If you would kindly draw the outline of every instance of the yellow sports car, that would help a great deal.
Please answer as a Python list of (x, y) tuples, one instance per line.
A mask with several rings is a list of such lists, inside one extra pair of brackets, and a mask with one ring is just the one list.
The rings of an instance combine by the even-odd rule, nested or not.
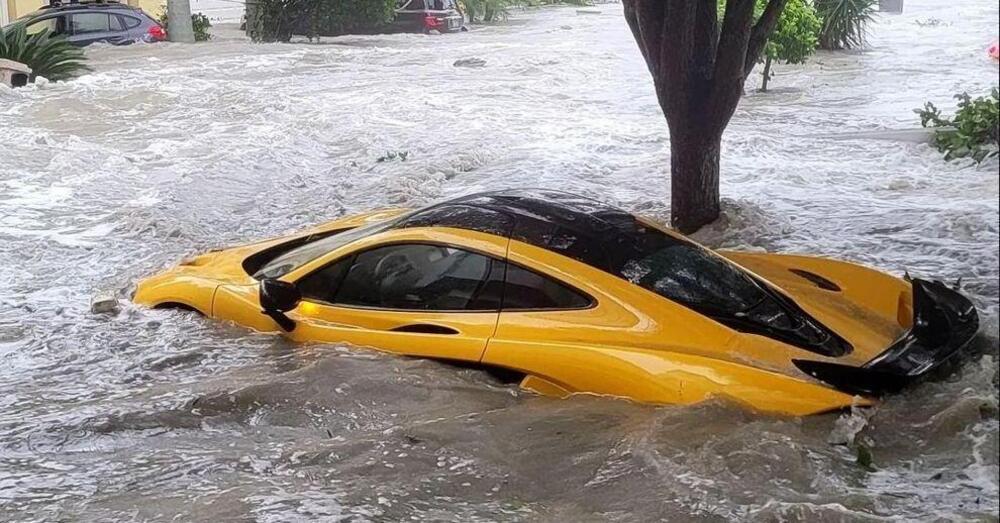
[(665, 404), (692, 404), (718, 396), (764, 411), (802, 415), (872, 404), (879, 395), (901, 389), (967, 346), (978, 330), (978, 314), (969, 300), (940, 282), (902, 279), (856, 264), (809, 256), (709, 250), (651, 221), (583, 197), (548, 190), (521, 190), (474, 194), (415, 210), (386, 210), (340, 219), (292, 236), (200, 255), (139, 283), (134, 300), (147, 306), (184, 308), (263, 331), (278, 331), (296, 341), (345, 342), (406, 355), (434, 358), (507, 371), (529, 390), (556, 396), (587, 393)]

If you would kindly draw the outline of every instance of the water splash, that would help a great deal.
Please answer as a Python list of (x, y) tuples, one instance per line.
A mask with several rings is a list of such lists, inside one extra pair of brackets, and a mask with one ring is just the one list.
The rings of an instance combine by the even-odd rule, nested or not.
[[(515, 16), (510, 24), (447, 36), (406, 35), (346, 37), (311, 45), (252, 45), (225, 37), (211, 44), (89, 48), (95, 72), (74, 81), (0, 91), (0, 414), (0, 519), (25, 521), (146, 519), (371, 520), (806, 520), (994, 518), (998, 499), (997, 338), (998, 284), (998, 164), (947, 163), (927, 144), (842, 137), (844, 132), (914, 127), (913, 109), (929, 99), (945, 107), (956, 90), (985, 91), (998, 73), (983, 51), (998, 27), (996, 3), (910, 1), (903, 15), (879, 17), (870, 50), (819, 54), (807, 66), (778, 68), (774, 92), (758, 94), (751, 85), (723, 141), (724, 219), (697, 236), (711, 246), (818, 253), (859, 261), (895, 272), (962, 280), (984, 314), (981, 359), (882, 404), (862, 428), (855, 418), (775, 419), (723, 404), (660, 408), (589, 397), (560, 401), (528, 395), (477, 372), (340, 347), (296, 345), (188, 314), (146, 310), (126, 304), (118, 316), (94, 317), (86, 311), (95, 289), (115, 289), (125, 298), (137, 279), (197, 251), (283, 233), (351, 212), (389, 205), (416, 205), (473, 191), (517, 186), (550, 187), (582, 193), (662, 220), (667, 217), (669, 145), (644, 64), (615, 6), (605, 16), (577, 16), (574, 9), (550, 9)], [(871, 447), (875, 473), (859, 468), (852, 448), (827, 443), (839, 431)], [(486, 60), (482, 68), (455, 68), (453, 62), (472, 56)], [(377, 162), (386, 151), (407, 151), (407, 161)]]

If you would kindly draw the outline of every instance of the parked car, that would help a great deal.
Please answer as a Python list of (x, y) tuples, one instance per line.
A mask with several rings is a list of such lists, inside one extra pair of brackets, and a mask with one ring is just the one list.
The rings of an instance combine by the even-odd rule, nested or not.
[(124, 45), (139, 41), (156, 42), (165, 40), (167, 35), (166, 30), (149, 15), (139, 8), (113, 1), (92, 1), (72, 2), (64, 4), (58, 1), (52, 1), (49, 5), (15, 20), (12, 24), (25, 24), (29, 35), (48, 29), (52, 35), (64, 35), (69, 42), (75, 45), (84, 46), (97, 42), (105, 42), (117, 45)]
[(459, 7), (456, 0), (398, 0), (395, 19), (392, 26), (398, 30), (409, 32), (429, 32), (433, 31), (446, 32), (467, 31), (464, 21), (464, 16)]
[(717, 396), (762, 410), (798, 416), (873, 404), (876, 398), (918, 381), (949, 360), (956, 360), (977, 333), (979, 322), (975, 306), (956, 290), (934, 281), (897, 277), (853, 263), (813, 256), (709, 250), (654, 222), (584, 197), (547, 190), (509, 190), (465, 196), (413, 211), (385, 210), (345, 218), (290, 236), (196, 256), (139, 283), (133, 301), (150, 307), (188, 309), (264, 331), (280, 331), (294, 341), (344, 343), (500, 370), (529, 390), (556, 396), (583, 393), (625, 397), (650, 403), (693, 404)]

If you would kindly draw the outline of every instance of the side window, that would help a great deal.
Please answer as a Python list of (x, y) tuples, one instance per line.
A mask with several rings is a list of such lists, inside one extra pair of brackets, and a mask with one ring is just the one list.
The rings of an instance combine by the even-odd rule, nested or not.
[(65, 33), (64, 22), (63, 23), (64, 17), (60, 16), (56, 16), (34, 22), (26, 26), (26, 34), (31, 35), (36, 34), (48, 29), (51, 36)]
[(575, 309), (588, 307), (592, 303), (592, 299), (552, 279), (513, 264), (508, 264), (507, 268), (503, 302), (503, 310), (534, 310), (557, 309)]
[(310, 274), (298, 281), (297, 286), (304, 298), (333, 303), (335, 299), (336, 292), (354, 261), (354, 256), (348, 256)]
[(426, 10), (427, 8), (425, 0), (410, 0), (410, 2), (401, 8), (401, 10), (408, 11), (422, 10)]
[(119, 18), (123, 20), (126, 28), (131, 29), (137, 27), (141, 24), (141, 21), (137, 18), (125, 15), (119, 15)]
[(70, 15), (72, 34), (76, 35), (101, 32), (107, 32), (111, 30), (109, 16), (107, 13), (78, 13)]
[(125, 31), (125, 27), (121, 16), (115, 15), (110, 15), (109, 24), (111, 31), (118, 32)]
[[(326, 290), (326, 301), (338, 304), (394, 309), (450, 311), (473, 310), (498, 310), (499, 301), (490, 281), (499, 281), (503, 263), (479, 254), (446, 246), (422, 244), (399, 244), (369, 250), (355, 256), (345, 274), (339, 274), (343, 269), (334, 264), (306, 278), (329, 281), (337, 278), (341, 280), (334, 291)], [(303, 293), (315, 293), (316, 282), (304, 282)]]

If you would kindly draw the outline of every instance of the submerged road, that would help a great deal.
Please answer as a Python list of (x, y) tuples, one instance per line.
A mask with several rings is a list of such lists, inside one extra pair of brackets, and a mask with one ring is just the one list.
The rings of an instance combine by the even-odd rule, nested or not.
[[(997, 2), (909, 0), (903, 15), (879, 17), (866, 52), (819, 53), (805, 66), (778, 66), (771, 93), (749, 89), (725, 136), (723, 155), (724, 220), (697, 236), (709, 245), (821, 254), (854, 260), (890, 271), (962, 282), (983, 313), (982, 356), (952, 376), (886, 400), (859, 435), (873, 453), (875, 472), (862, 470), (852, 449), (827, 442), (862, 425), (860, 417), (776, 418), (720, 403), (685, 408), (656, 407), (585, 397), (561, 401), (529, 395), (477, 372), (341, 346), (298, 346), (184, 313), (145, 310), (126, 303), (137, 279), (208, 248), (268, 237), (371, 207), (421, 204), (473, 191), (518, 186), (550, 187), (579, 192), (662, 219), (667, 218), (669, 143), (644, 65), (616, 5), (602, 6), (603, 15), (578, 15), (571, 7), (514, 14), (509, 23), (451, 36), (397, 35), (324, 39), (321, 44), (254, 45), (232, 38), (195, 46), (169, 45), (88, 48), (94, 72), (73, 81), (0, 93), (0, 521), (263, 521), (734, 520), (779, 521), (996, 518), (998, 499), (998, 163), (947, 163), (928, 144), (842, 135), (918, 126), (913, 110), (929, 100), (951, 111), (955, 92), (984, 93), (997, 82), (997, 66), (985, 54), (999, 24)], [(109, 288), (126, 302), (116, 317), (89, 314), (90, 296)], [(462, 57), (486, 60), (482, 68), (453, 67)], [(406, 161), (376, 161), (391, 152), (407, 152)]]

